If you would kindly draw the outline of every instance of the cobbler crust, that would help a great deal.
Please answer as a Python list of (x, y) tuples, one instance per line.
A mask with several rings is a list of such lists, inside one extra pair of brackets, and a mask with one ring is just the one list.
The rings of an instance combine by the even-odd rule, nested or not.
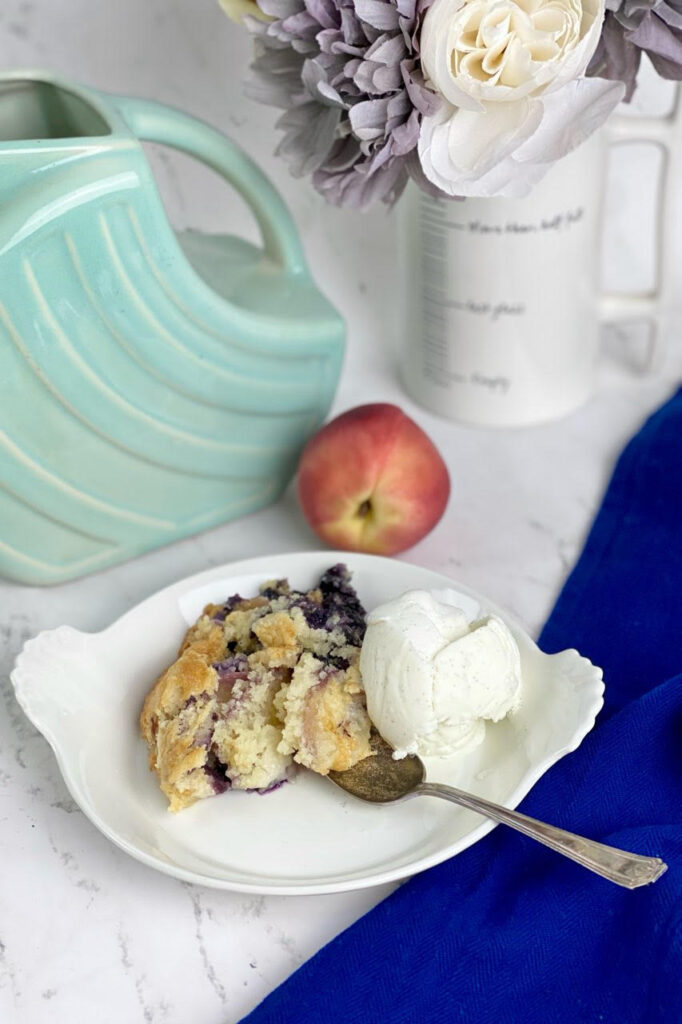
[(140, 719), (141, 732), (149, 747), (149, 768), (157, 772), (161, 788), (170, 801), (170, 810), (177, 811), (199, 799), (212, 794), (213, 789), (203, 769), (206, 762), (206, 750), (195, 743), (196, 734), (209, 723), (211, 712), (211, 698), (215, 693), (218, 682), (218, 675), (208, 662), (206, 654), (192, 647), (184, 648), (180, 656), (159, 678), (145, 700)]
[(210, 618), (205, 609), (201, 617), (187, 632), (180, 648), (180, 655), (188, 648), (194, 649), (196, 653), (206, 657), (209, 662), (219, 661), (224, 655), (226, 650), (226, 643), (224, 633), (220, 626)]
[(209, 605), (186, 633), (177, 659), (155, 682), (144, 703), (140, 719), (141, 732), (149, 747), (149, 765), (156, 773), (173, 812), (228, 788), (265, 790), (285, 781), (294, 762), (325, 775), (331, 770), (344, 770), (370, 754), (370, 725), (357, 666), (364, 627), (364, 613), (343, 566), (335, 566), (322, 576), (319, 587), (305, 593), (292, 591), (286, 580), (268, 581), (257, 598), (230, 597), (224, 605)]

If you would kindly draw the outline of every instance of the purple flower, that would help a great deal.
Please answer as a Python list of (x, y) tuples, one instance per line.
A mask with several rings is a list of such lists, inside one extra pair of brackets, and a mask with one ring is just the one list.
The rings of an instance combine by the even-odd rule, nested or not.
[(634, 92), (642, 53), (646, 52), (657, 72), (664, 78), (682, 81), (682, 0), (607, 0), (607, 10), (599, 45), (592, 60), (589, 70), (590, 75), (625, 81), (627, 89), (625, 99), (629, 102)]
[(274, 20), (264, 23), (251, 18), (245, 22), (256, 37), (256, 57), (253, 64), (254, 78), (247, 90), (252, 98), (284, 109), (277, 126), (285, 132), (277, 150), (297, 176), (311, 175), (314, 186), (330, 203), (363, 208), (380, 199), (391, 204), (399, 197), (410, 175), (418, 176), (416, 152), (421, 116), (435, 112), (439, 104), (438, 97), (425, 86), (419, 67), (417, 37), (420, 20), (432, 0), (259, 0), (260, 9)]

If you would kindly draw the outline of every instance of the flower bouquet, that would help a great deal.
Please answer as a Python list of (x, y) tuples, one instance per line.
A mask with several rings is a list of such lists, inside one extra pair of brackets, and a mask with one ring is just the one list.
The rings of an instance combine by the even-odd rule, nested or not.
[(577, 147), (605, 121), (618, 102), (633, 95), (642, 53), (647, 53), (660, 76), (682, 80), (682, 0), (221, 0), (221, 5), (255, 37), (255, 57), (247, 90), (252, 98), (284, 110), (276, 125), (284, 133), (277, 150), (297, 176), (310, 176), (314, 187), (332, 204), (364, 208), (377, 201), (394, 204), (410, 177), (431, 196), (525, 196), (553, 163)]

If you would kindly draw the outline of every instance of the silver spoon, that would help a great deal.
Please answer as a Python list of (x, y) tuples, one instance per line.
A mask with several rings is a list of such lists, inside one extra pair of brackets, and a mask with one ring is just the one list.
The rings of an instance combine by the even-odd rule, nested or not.
[(363, 800), (375, 803), (388, 803), (419, 795), (436, 796), (473, 810), (495, 821), (505, 824), (551, 848), (599, 875), (619, 885), (632, 889), (655, 882), (667, 870), (667, 866), (660, 858), (638, 855), (602, 844), (539, 821), (517, 812), (449, 786), (425, 782), (425, 765), (416, 755), (394, 761), (392, 748), (378, 737), (374, 737), (372, 744), (375, 755), (366, 758), (347, 771), (329, 773), (329, 779), (345, 791)]

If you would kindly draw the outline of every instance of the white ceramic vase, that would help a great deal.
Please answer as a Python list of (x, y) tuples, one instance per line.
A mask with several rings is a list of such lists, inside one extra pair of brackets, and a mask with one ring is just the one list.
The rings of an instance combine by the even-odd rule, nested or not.
[[(646, 141), (664, 148), (667, 158), (673, 139), (674, 116), (664, 119), (614, 118), (607, 129), (593, 136), (577, 150), (555, 165), (527, 198), (516, 200), (499, 198), (453, 201), (433, 199), (411, 186), (403, 201), (402, 222), (406, 309), (402, 366), (404, 386), (414, 400), (437, 414), (466, 423), (489, 426), (522, 426), (559, 418), (583, 404), (594, 392), (602, 321), (650, 318), (655, 338), (663, 257), (659, 257), (659, 284), (653, 292), (635, 296), (606, 296), (600, 293), (600, 243), (607, 145), (627, 141)], [(664, 201), (661, 197), (657, 246), (661, 254)]]

